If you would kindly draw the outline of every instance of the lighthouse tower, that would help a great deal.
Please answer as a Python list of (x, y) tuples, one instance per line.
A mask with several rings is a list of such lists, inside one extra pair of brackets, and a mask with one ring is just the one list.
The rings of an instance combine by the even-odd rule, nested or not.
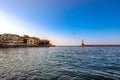
[(82, 46), (86, 45), (84, 44), (84, 40), (82, 40), (81, 46)]

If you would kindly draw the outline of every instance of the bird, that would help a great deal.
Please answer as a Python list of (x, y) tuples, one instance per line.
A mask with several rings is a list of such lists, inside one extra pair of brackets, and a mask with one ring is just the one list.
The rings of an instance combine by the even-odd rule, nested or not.
[(75, 32), (73, 32), (73, 35), (75, 35)]

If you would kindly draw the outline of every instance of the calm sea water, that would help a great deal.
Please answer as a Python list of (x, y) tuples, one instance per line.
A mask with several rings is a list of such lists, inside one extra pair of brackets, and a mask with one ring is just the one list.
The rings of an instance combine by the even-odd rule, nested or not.
[(48, 48), (14, 48), (0, 49), (0, 80), (120, 80), (120, 47), (52, 47)]

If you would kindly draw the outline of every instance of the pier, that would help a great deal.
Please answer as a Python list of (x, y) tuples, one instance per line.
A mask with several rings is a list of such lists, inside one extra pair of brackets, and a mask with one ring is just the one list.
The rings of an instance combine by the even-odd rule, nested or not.
[(106, 46), (112, 47), (116, 46), (117, 47), (118, 46), (119, 48), (120, 44), (86, 44), (85, 45), (84, 40), (82, 40), (81, 45), (81, 47), (85, 46), (86, 47), (108, 47)]

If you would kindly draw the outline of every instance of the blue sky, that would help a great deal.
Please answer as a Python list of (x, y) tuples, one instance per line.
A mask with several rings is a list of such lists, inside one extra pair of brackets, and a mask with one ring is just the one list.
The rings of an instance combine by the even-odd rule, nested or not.
[(0, 26), (1, 28), (0, 33), (16, 33), (21, 35), (24, 34), (28, 34), (32, 36), (37, 36), (41, 38), (45, 38), (51, 40), (52, 43), (58, 45), (78, 45), (80, 44), (82, 39), (84, 39), (86, 44), (120, 44), (120, 0), (0, 0)]

